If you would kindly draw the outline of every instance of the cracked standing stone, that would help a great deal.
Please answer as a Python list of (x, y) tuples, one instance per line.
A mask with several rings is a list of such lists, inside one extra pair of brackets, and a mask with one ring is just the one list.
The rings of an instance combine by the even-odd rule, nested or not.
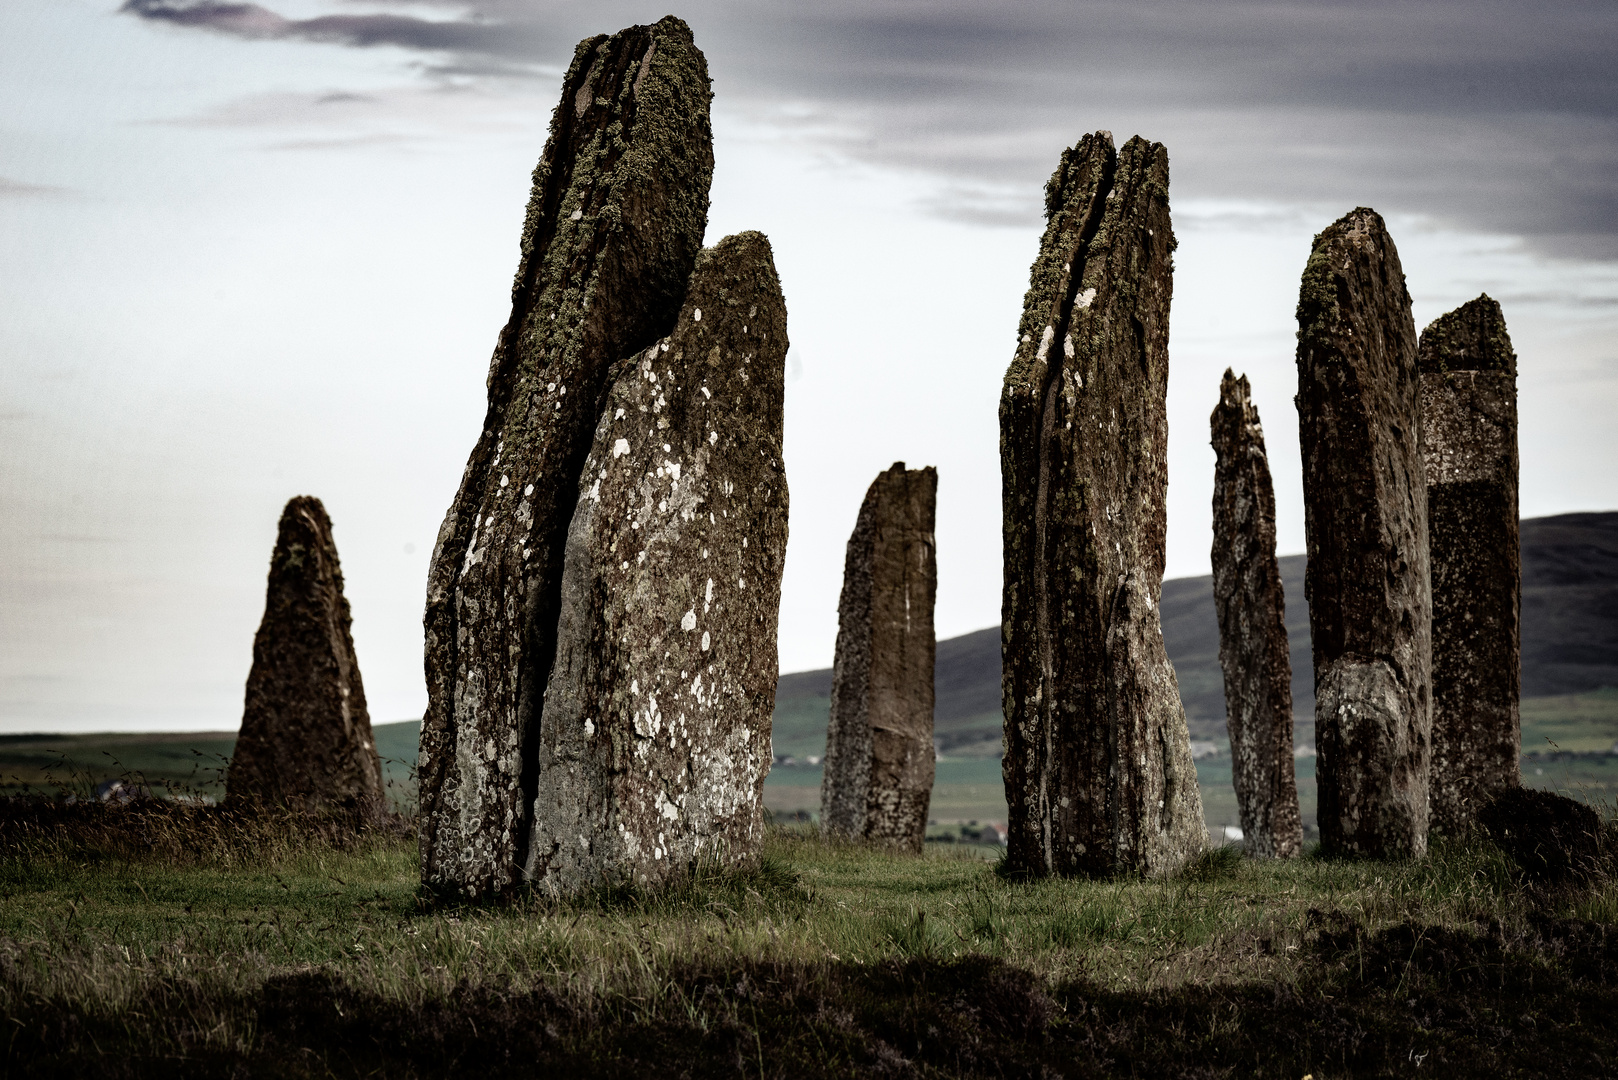
[(1298, 395), (1308, 553), (1306, 584), (1313, 646), (1320, 832), (1324, 848), (1336, 854), (1381, 858), (1419, 856), (1426, 852), (1430, 745), (1431, 600), (1416, 334), (1398, 253), (1378, 213), (1359, 207), (1316, 236), (1302, 280), (1298, 310)]
[(1022, 874), (1169, 874), (1206, 847), (1207, 835), (1177, 680), (1163, 644), (1157, 605), (1164, 567), (1169, 313), (1174, 242), (1168, 203), (1168, 159), (1163, 146), (1136, 137), (1115, 153), (1110, 133), (1098, 131), (1067, 151), (1046, 189), (1047, 229), (1031, 273), (1016, 354), (1005, 378), (1000, 407), (1004, 537), (1003, 684), (1006, 753), (1002, 764), (1009, 812), (1008, 868)]
[(288, 502), (281, 517), (269, 574), (264, 616), (256, 636), (241, 728), (227, 773), (227, 802), (292, 805), (308, 811), (339, 803), (375, 801), (382, 795), (381, 771), (352, 640), (350, 608), (343, 594), (343, 579), (328, 516), (317, 498), (299, 495)]
[(423, 722), (420, 762), (420, 853), (424, 884), (472, 898), (503, 894), (518, 885), (529, 837), (543, 732), (542, 700), (555, 656), (565, 540), (613, 365), (667, 335), (673, 328), (704, 233), (713, 160), (706, 64), (685, 23), (670, 16), (657, 23), (585, 40), (578, 46), (534, 177), (508, 323), (499, 337), (489, 371), (487, 417), (438, 538), (431, 567), (425, 619), (428, 708)]
[(863, 502), (846, 553), (822, 789), (822, 827), (833, 835), (872, 840), (916, 853), (922, 851), (934, 774), (934, 606), (937, 583), (934, 530), (937, 477), (934, 467), (909, 471), (900, 461), (874, 479)]
[(1432, 583), (1432, 761), (1430, 804), (1433, 827), (1455, 836), (1469, 831), (1482, 807), (1501, 791), (1520, 786), (1520, 595), (1516, 359), (1499, 304), (1484, 294), (1433, 322), (1420, 336), (1419, 354)]
[(781, 575), (787, 539), (788, 493), (781, 459), (786, 312), (768, 240), (749, 231), (726, 239), (701, 255), (672, 334), (618, 366), (579, 481), (577, 508), (567, 535), (556, 656), (545, 694), (537, 789), (524, 871), (540, 888), (557, 895), (620, 879), (655, 884), (688, 871), (698, 860), (730, 864), (754, 856), (763, 837), (762, 784), (770, 766), (771, 722), (778, 671), (776, 642)]
[(1284, 598), (1276, 553), (1275, 501), (1262, 428), (1245, 374), (1239, 380), (1228, 368), (1221, 383), (1220, 402), (1209, 419), (1216, 462), (1213, 504), (1214, 535), (1212, 564), (1233, 771), (1246, 852), (1257, 857), (1295, 857), (1302, 848), (1301, 820), (1295, 782), (1290, 661), (1284, 615)]

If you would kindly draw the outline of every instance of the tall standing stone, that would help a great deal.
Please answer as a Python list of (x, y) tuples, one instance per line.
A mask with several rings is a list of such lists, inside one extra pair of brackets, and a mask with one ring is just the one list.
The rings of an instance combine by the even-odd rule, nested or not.
[(1454, 835), (1468, 831), (1479, 811), (1497, 792), (1520, 785), (1520, 596), (1516, 360), (1499, 304), (1484, 294), (1433, 322), (1420, 336), (1419, 354), (1432, 583), (1432, 763), (1430, 805), (1433, 827)]
[(577, 506), (566, 541), (556, 661), (550, 673), (540, 731), (538, 786), (524, 872), (549, 893), (568, 893), (605, 881), (630, 879), (655, 885), (701, 861), (734, 862), (755, 854), (763, 837), (762, 785), (770, 765), (771, 721), (778, 670), (776, 642), (781, 576), (787, 538), (788, 496), (781, 454), (787, 316), (768, 240), (753, 231), (728, 238), (701, 255), (673, 333), (617, 367), (580, 479)]
[(1169, 873), (1203, 849), (1207, 838), (1183, 706), (1161, 635), (1158, 608), (1164, 566), (1169, 312), (1174, 242), (1168, 203), (1168, 160), (1164, 147), (1135, 137), (1116, 153), (1109, 132), (1097, 132), (1067, 151), (1046, 189), (1047, 227), (1025, 299), (1018, 349), (1005, 378), (1000, 407), (1004, 545), (1003, 642), (1004, 776), (1009, 812), (1008, 865), (1019, 873)]
[(538, 787), (543, 698), (555, 655), (565, 542), (586, 460), (606, 396), (611, 365), (662, 338), (672, 329), (704, 234), (713, 159), (706, 64), (684, 22), (670, 18), (581, 42), (566, 76), (546, 147), (534, 174), (509, 320), (498, 340), (488, 375), (488, 414), (438, 538), (431, 566), (425, 620), (428, 705), (422, 728), (420, 849), (424, 884), (474, 898), (502, 893), (516, 886), (530, 841), (532, 807)]
[(351, 634), (351, 616), (329, 518), (317, 497), (297, 496), (283, 510), (270, 568), (264, 615), (255, 639), (242, 723), (226, 776), (227, 802), (291, 805), (308, 811), (334, 804), (378, 800), (382, 793), (381, 771)]
[(1209, 421), (1215, 458), (1212, 565), (1233, 773), (1245, 850), (1258, 857), (1294, 857), (1302, 851), (1302, 833), (1294, 770), (1291, 671), (1282, 585), (1276, 554), (1275, 500), (1261, 423), (1245, 375), (1238, 379), (1228, 368), (1221, 383), (1220, 400)]
[(917, 853), (922, 850), (934, 776), (934, 608), (937, 585), (935, 523), (937, 475), (933, 467), (910, 471), (899, 461), (873, 481), (866, 494), (846, 551), (822, 787), (822, 827), (834, 835), (871, 840)]
[(1314, 659), (1319, 817), (1322, 845), (1335, 854), (1375, 857), (1419, 856), (1426, 851), (1430, 746), (1431, 601), (1416, 334), (1398, 253), (1378, 213), (1359, 207), (1317, 235), (1302, 280), (1298, 310), (1298, 405), (1308, 552), (1306, 579)]

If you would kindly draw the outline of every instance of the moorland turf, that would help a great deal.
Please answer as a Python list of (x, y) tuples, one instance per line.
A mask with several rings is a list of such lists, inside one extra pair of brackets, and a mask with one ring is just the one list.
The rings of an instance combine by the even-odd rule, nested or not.
[(773, 833), (761, 865), (741, 872), (697, 868), (685, 884), (653, 895), (619, 887), (566, 903), (532, 896), (510, 907), (442, 906), (419, 892), (410, 821), (356, 814), (319, 823), (149, 802), (124, 807), (7, 805), (0, 818), (0, 1076), (447, 1076), (561, 1075), (774, 1076), (1377, 1076), (1384, 1075), (1597, 1076), (1618, 1074), (1618, 889), (1609, 877), (1554, 887), (1524, 882), (1512, 861), (1487, 841), (1438, 847), (1421, 863), (1255, 862), (1224, 848), (1168, 881), (1008, 880), (964, 850), (907, 858), (782, 830)]

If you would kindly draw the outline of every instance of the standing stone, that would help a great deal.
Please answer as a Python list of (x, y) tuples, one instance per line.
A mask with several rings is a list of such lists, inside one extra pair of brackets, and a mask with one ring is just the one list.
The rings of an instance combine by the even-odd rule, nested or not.
[(567, 536), (556, 657), (546, 691), (540, 733), (538, 784), (524, 872), (553, 895), (626, 878), (656, 885), (702, 861), (733, 863), (755, 854), (763, 837), (762, 784), (770, 766), (771, 722), (778, 671), (776, 642), (781, 576), (787, 539), (788, 497), (781, 454), (787, 316), (768, 240), (748, 231), (702, 253), (673, 333), (617, 367), (580, 480), (576, 510)]
[(226, 802), (288, 805), (307, 810), (348, 802), (371, 802), (382, 797), (381, 771), (351, 634), (351, 616), (329, 518), (317, 497), (297, 496), (283, 510), (270, 568), (264, 616), (254, 642), (254, 657), (247, 684), (242, 725), (227, 772)]
[(1485, 294), (1434, 321), (1422, 334), (1419, 345), (1429, 544), (1432, 570), (1432, 764), (1430, 806), (1433, 827), (1453, 835), (1468, 832), (1481, 808), (1497, 793), (1520, 785), (1520, 588), (1516, 360), (1499, 304)]
[(1168, 159), (1163, 146), (1135, 138), (1115, 153), (1110, 133), (1097, 131), (1066, 152), (1046, 189), (1047, 229), (1031, 273), (1016, 355), (1006, 375), (1000, 407), (1004, 545), (1003, 641), (1004, 775), (1009, 813), (1008, 868), (1023, 874), (1168, 874), (1206, 847), (1207, 835), (1177, 680), (1162, 640), (1157, 603), (1164, 569), (1169, 315), (1174, 241), (1168, 203)]
[(1221, 383), (1220, 402), (1209, 420), (1216, 461), (1213, 513), (1212, 564), (1234, 781), (1246, 851), (1255, 857), (1294, 857), (1301, 853), (1302, 833), (1294, 770), (1291, 673), (1282, 584), (1276, 554), (1275, 502), (1262, 428), (1245, 374), (1238, 380), (1228, 368)]
[(1398, 253), (1378, 213), (1360, 207), (1317, 235), (1302, 280), (1298, 310), (1299, 433), (1302, 451), (1308, 556), (1306, 576), (1315, 676), (1319, 823), (1323, 848), (1335, 854), (1384, 858), (1422, 855), (1426, 851), (1430, 744), (1430, 589), (1416, 335)]
[(530, 844), (531, 814), (539, 778), (543, 698), (555, 655), (565, 541), (613, 363), (642, 350), (672, 330), (704, 233), (713, 161), (706, 64), (684, 22), (670, 18), (583, 41), (576, 50), (533, 182), (509, 320), (497, 342), (488, 377), (488, 414), (438, 538), (431, 566), (425, 619), (428, 708), (423, 722), (420, 764), (420, 849), (424, 884), (471, 898), (499, 894), (515, 888)]
[(922, 850), (934, 776), (934, 607), (937, 583), (934, 530), (937, 478), (934, 467), (910, 471), (900, 461), (877, 477), (868, 490), (847, 546), (822, 787), (822, 827), (832, 835), (871, 840), (920, 854)]

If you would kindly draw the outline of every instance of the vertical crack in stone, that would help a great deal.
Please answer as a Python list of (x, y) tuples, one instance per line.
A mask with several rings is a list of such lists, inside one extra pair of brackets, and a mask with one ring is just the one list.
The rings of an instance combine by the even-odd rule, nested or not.
[(559, 896), (623, 879), (656, 885), (705, 860), (727, 865), (755, 855), (763, 836), (762, 785), (770, 764), (770, 732), (778, 667), (776, 643), (781, 574), (787, 539), (788, 493), (781, 459), (786, 312), (768, 240), (751, 231), (727, 238), (700, 257), (672, 334), (616, 367), (581, 475), (562, 576), (556, 659), (545, 693), (538, 779), (524, 870), (537, 886)]
[(1047, 188), (1047, 230), (1033, 267), (1015, 356), (1007, 373), (1000, 406), (1005, 545), (1003, 672), (1006, 753), (1003, 764), (1010, 818), (1008, 861), (1019, 873), (1168, 873), (1207, 843), (1183, 710), (1162, 640), (1157, 605), (1163, 569), (1168, 315), (1174, 242), (1167, 201), (1167, 156), (1161, 145), (1134, 138), (1115, 154), (1110, 134), (1099, 131), (1065, 153)]
[(1419, 355), (1432, 593), (1432, 754), (1430, 804), (1432, 826), (1454, 836), (1469, 832), (1481, 807), (1499, 791), (1520, 785), (1520, 587), (1516, 359), (1499, 304), (1484, 294), (1434, 321), (1420, 336)]
[(474, 897), (503, 893), (517, 884), (538, 777), (542, 697), (554, 658), (566, 532), (612, 364), (666, 334), (673, 324), (705, 230), (712, 162), (708, 79), (704, 60), (684, 23), (672, 18), (581, 42), (568, 72), (545, 150), (535, 170), (508, 320), (489, 366), (487, 419), (438, 538), (429, 578), (425, 630), (429, 705), (423, 724), (420, 763), (422, 872), (424, 884)]
[(1381, 858), (1422, 855), (1426, 850), (1430, 748), (1431, 595), (1416, 333), (1398, 254), (1379, 214), (1359, 207), (1316, 236), (1302, 280), (1298, 310), (1298, 397), (1308, 551), (1306, 581), (1314, 659), (1319, 816), (1322, 844), (1330, 853)]
[(264, 615), (255, 639), (241, 728), (227, 774), (227, 802), (291, 805), (310, 810), (333, 804), (377, 801), (382, 795), (381, 772), (351, 633), (351, 616), (329, 518), (318, 498), (298, 495), (284, 509), (270, 566)]
[(1261, 422), (1245, 375), (1238, 379), (1228, 368), (1221, 383), (1220, 401), (1210, 417), (1211, 441), (1216, 454), (1213, 512), (1212, 568), (1235, 787), (1246, 852), (1258, 857), (1295, 857), (1302, 848), (1301, 820), (1296, 789), (1290, 666), (1281, 579), (1276, 554), (1275, 501)]
[(922, 850), (934, 775), (933, 723), (935, 642), (933, 617), (937, 583), (934, 530), (937, 475), (932, 467), (908, 471), (900, 461), (874, 479), (864, 499), (846, 553), (822, 789), (822, 827), (831, 834), (872, 840), (918, 853)]

